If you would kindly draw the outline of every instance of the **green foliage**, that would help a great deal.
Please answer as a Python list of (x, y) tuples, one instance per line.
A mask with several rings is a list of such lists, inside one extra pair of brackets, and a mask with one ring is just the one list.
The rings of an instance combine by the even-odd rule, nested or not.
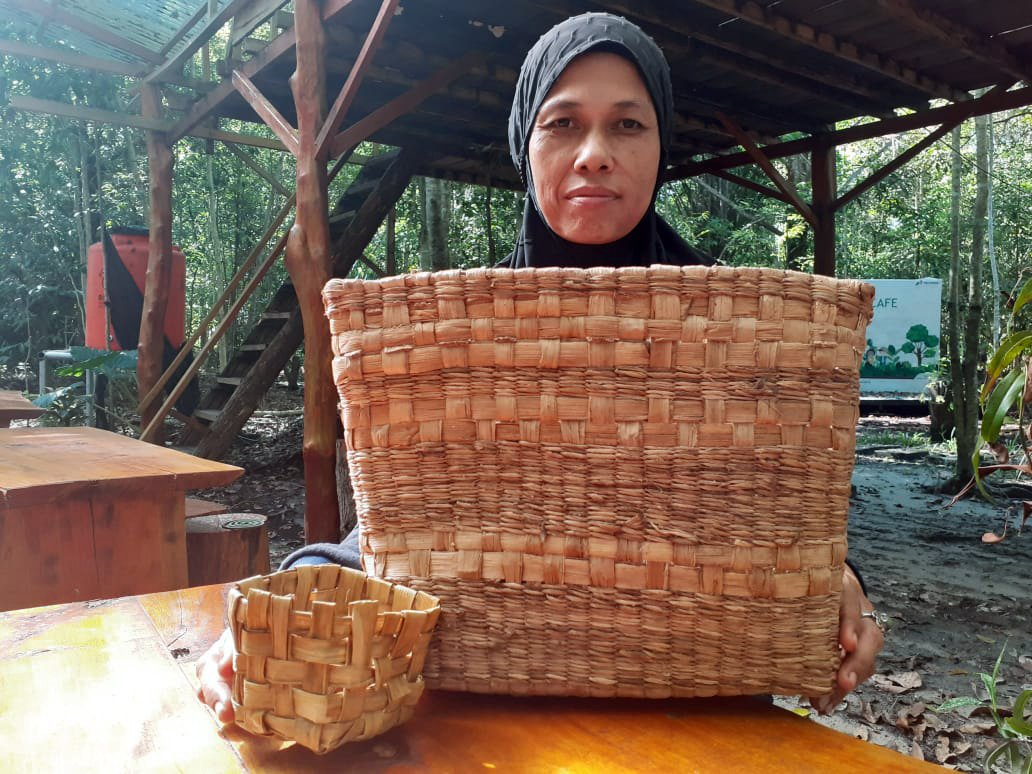
[[(1032, 473), (1032, 455), (1029, 448), (1029, 435), (1025, 425), (1024, 410), (1032, 393), (1032, 329), (1013, 330), (1020, 312), (1032, 295), (1032, 278), (1017, 293), (1010, 317), (1009, 332), (1002, 340), (991, 358), (987, 367), (985, 380), (980, 395), (983, 415), (979, 436), (982, 443), (993, 444), (998, 442), (1005, 421), (1011, 413), (1016, 413), (1018, 445), (1024, 450), (1026, 465), (1018, 467)], [(976, 486), (986, 499), (992, 500), (982, 482), (979, 472), (979, 451), (975, 450), (973, 462)]]
[(1000, 681), (999, 672), (1006, 649), (1006, 643), (998, 656), (992, 674), (980, 673), (979, 677), (987, 692), (988, 702), (974, 697), (957, 697), (944, 702), (934, 709), (935, 713), (949, 712), (969, 707), (987, 707), (995, 724), (1002, 743), (990, 751), (983, 762), (983, 771), (987, 774), (992, 774), (996, 767), (1005, 763), (1012, 774), (1028, 774), (1032, 769), (1032, 725), (1026, 717), (1026, 707), (1032, 698), (1032, 689), (1025, 689), (1018, 696), (1009, 715), (1004, 714), (999, 704), (998, 687)]

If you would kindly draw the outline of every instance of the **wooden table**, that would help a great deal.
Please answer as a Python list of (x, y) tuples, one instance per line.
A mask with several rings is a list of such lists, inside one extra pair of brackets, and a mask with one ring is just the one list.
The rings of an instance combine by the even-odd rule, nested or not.
[(0, 429), (0, 610), (182, 588), (188, 585), (184, 503), (186, 489), (220, 486), (233, 481), (243, 472), (240, 468), (206, 460), (94, 428), (52, 428)]
[(20, 392), (14, 391), (0, 390), (0, 428), (8, 428), (13, 419), (33, 419), (42, 415), (44, 410), (36, 406), (23, 396)]
[(371, 741), (347, 745), (322, 757), (278, 740), (251, 736), (233, 726), (220, 730), (212, 714), (195, 699), (194, 662), (222, 631), (225, 586), (212, 586), (93, 603), (79, 603), (0, 614), (0, 740), (0, 771), (311, 772), (556, 772), (650, 771), (671, 772), (931, 772), (937, 767), (858, 740), (753, 699), (672, 701), (534, 699), (437, 692), (425, 694), (411, 722)]

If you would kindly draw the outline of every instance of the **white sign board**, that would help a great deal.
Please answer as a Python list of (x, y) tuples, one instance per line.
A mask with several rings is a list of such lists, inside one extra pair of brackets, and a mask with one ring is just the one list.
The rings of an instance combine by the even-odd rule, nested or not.
[(897, 393), (920, 394), (937, 373), (941, 336), (940, 324), (942, 280), (929, 278), (914, 280), (868, 280), (876, 289), (873, 320), (867, 331), (867, 345), (861, 367), (861, 393)]

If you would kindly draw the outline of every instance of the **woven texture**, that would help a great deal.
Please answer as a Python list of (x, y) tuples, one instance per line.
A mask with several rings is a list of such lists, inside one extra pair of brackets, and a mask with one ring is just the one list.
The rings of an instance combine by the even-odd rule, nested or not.
[(830, 689), (838, 661), (837, 629), (858, 405), (858, 373), (874, 291), (869, 285), (777, 270), (656, 266), (646, 269), (493, 269), (405, 275), (376, 281), (332, 280), (325, 289), (349, 463), (362, 532), (361, 548), (366, 571), (438, 595), (444, 612), (424, 671), (430, 687), (502, 693), (664, 697), (773, 692), (817, 695)]
[(423, 690), (422, 668), (432, 633), (441, 610), (435, 597), (334, 565), (307, 566), (241, 581), (229, 591), (227, 609), (235, 646), (232, 700), (238, 725), (255, 734), (273, 735), (296, 742), (323, 754), (344, 743), (371, 738), (409, 719)]

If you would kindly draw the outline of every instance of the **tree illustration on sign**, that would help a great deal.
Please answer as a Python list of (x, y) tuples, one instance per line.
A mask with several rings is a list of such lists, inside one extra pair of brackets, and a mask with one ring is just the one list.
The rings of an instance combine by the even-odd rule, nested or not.
[(922, 324), (915, 324), (909, 328), (906, 334), (907, 342), (903, 344), (899, 351), (916, 356), (918, 369), (922, 367), (923, 358), (930, 358), (936, 355), (935, 347), (939, 345), (939, 338), (930, 334), (926, 326)]

